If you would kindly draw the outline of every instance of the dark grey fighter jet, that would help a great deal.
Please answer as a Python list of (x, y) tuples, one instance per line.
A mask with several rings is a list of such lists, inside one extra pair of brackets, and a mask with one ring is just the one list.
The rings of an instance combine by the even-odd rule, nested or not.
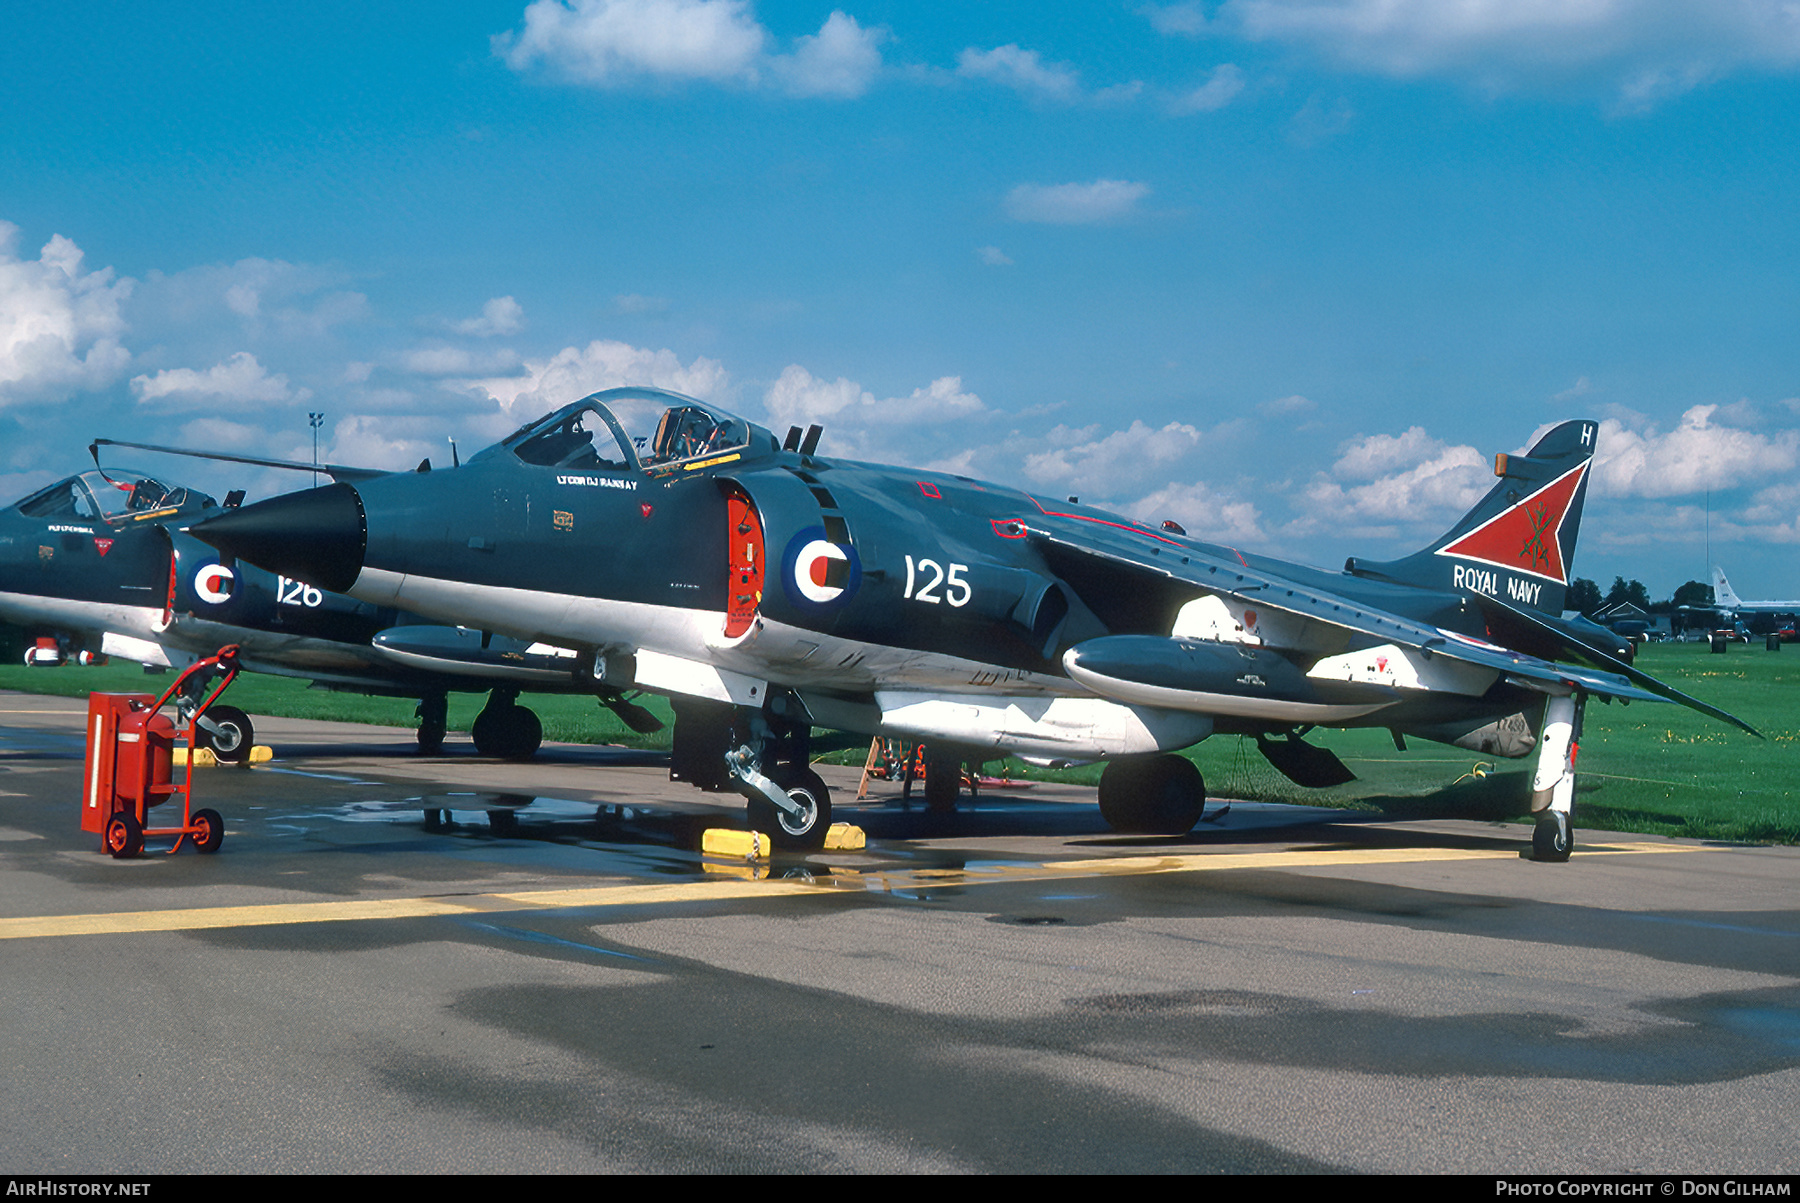
[(451, 471), (398, 475), (281, 496), (197, 523), (193, 533), (230, 556), (380, 605), (578, 650), (599, 682), (669, 694), (677, 707), (673, 776), (744, 793), (755, 825), (796, 846), (818, 843), (830, 818), (828, 791), (807, 765), (812, 726), (921, 738), (934, 754), (927, 796), (954, 804), (957, 764), (1009, 752), (1046, 760), (1107, 760), (1099, 802), (1109, 824), (1125, 831), (1184, 832), (1202, 813), (1205, 783), (1178, 750), (1216, 733), (1252, 735), (1277, 767), (1308, 785), (1347, 779), (1340, 761), (1300, 738), (1314, 726), (1372, 726), (1505, 756), (1536, 754), (1534, 849), (1545, 860), (1568, 856), (1575, 745), (1587, 699), (1676, 700), (1729, 722), (1738, 721), (1631, 668), (1610, 641), (1560, 621), (1597, 426), (1581, 420), (1553, 428), (1525, 455), (1499, 457), (1491, 493), (1437, 542), (1398, 562), (1349, 561), (1340, 573), (1283, 563), (1094, 509), (949, 474), (837, 461), (816, 454), (819, 427), (776, 435), (708, 404), (654, 389), (600, 392), (528, 425)]
[[(514, 759), (532, 756), (542, 736), (537, 716), (515, 701), (520, 690), (595, 693), (624, 712), (628, 722), (656, 724), (654, 717), (592, 682), (573, 650), (472, 630), (426, 625), (395, 610), (320, 589), (304, 578), (271, 573), (246, 564), (226, 565), (212, 548), (185, 533), (188, 523), (224, 511), (210, 495), (143, 473), (95, 466), (0, 510), (0, 618), (36, 634), (53, 633), (57, 643), (50, 655), (35, 649), (27, 663), (58, 663), (70, 653), (90, 652), (157, 666), (183, 667), (227, 644), (238, 644), (245, 669), (311, 679), (324, 687), (420, 698), (420, 750), (437, 752), (444, 735), (448, 691), (491, 692), (473, 733), (482, 753)], [(235, 706), (213, 706), (200, 718), (202, 736), (223, 759), (247, 756), (254, 737), (251, 719)]]

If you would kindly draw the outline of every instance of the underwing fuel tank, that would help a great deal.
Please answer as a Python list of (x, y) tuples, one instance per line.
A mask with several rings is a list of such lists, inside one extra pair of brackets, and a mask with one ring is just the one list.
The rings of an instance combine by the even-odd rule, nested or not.
[(1240, 643), (1195, 640), (1149, 635), (1119, 635), (1089, 639), (1067, 650), (1061, 662), (1071, 678), (1100, 696), (1130, 704), (1290, 723), (1334, 722), (1360, 717), (1397, 702), (1401, 696), (1390, 687), (1313, 679), (1280, 653)]
[(566, 684), (581, 668), (576, 650), (519, 640), (467, 628), (422, 624), (393, 627), (376, 634), (370, 644), (377, 654), (403, 667), (480, 678), (542, 684)]

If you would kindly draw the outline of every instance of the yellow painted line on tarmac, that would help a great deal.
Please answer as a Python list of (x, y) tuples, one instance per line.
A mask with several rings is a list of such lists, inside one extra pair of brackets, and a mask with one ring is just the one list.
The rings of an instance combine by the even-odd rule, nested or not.
[[(1260, 868), (1303, 868), (1518, 859), (1518, 849), (1304, 849), (1264, 852), (1104, 858), (1040, 863), (983, 865), (961, 870), (940, 869), (855, 871), (839, 869), (818, 878), (713, 879), (681, 883), (617, 885), (450, 896), (287, 903), (94, 914), (0, 918), (0, 940), (66, 936), (124, 934), (448, 916), (515, 911), (632, 906), (815, 895), (837, 892), (915, 894), (993, 884)], [(1578, 846), (1578, 857), (1699, 851), (1702, 847), (1657, 843)]]

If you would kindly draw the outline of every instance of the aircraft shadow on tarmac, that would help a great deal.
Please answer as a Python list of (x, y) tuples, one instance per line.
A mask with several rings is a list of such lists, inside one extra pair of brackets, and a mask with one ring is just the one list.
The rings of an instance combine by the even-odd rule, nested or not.
[[(1204, 820), (1185, 836), (1124, 836), (1111, 832), (1088, 807), (987, 793), (952, 813), (933, 812), (921, 802), (893, 798), (840, 802), (836, 817), (860, 827), (871, 841), (900, 852), (906, 845), (938, 840), (1045, 838), (1063, 841), (1070, 849), (1137, 850), (1304, 844), (1309, 849), (1425, 848), (1470, 849), (1529, 847), (1524, 831), (1512, 826), (1462, 832), (1395, 827), (1380, 814), (1240, 802), (1215, 804), (1208, 812), (1220, 821)], [(742, 828), (742, 814), (734, 807), (712, 810), (649, 804), (581, 801), (529, 794), (453, 791), (343, 808), (339, 817), (356, 821), (384, 821), (417, 826), (424, 832), (475, 840), (521, 840), (657, 847), (696, 852), (707, 828)]]

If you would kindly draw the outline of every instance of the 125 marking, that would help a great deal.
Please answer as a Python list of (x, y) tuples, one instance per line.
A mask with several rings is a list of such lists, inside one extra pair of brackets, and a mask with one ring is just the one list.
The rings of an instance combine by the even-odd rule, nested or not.
[[(910, 553), (906, 558), (908, 575), (903, 598), (934, 604), (945, 602), (954, 607), (966, 605), (972, 596), (972, 586), (960, 575), (968, 570), (968, 565), (951, 563), (947, 571), (933, 559), (921, 559), (916, 562)], [(919, 576), (929, 576), (929, 580), (915, 589)], [(941, 597), (937, 592), (940, 586), (947, 586)]]

